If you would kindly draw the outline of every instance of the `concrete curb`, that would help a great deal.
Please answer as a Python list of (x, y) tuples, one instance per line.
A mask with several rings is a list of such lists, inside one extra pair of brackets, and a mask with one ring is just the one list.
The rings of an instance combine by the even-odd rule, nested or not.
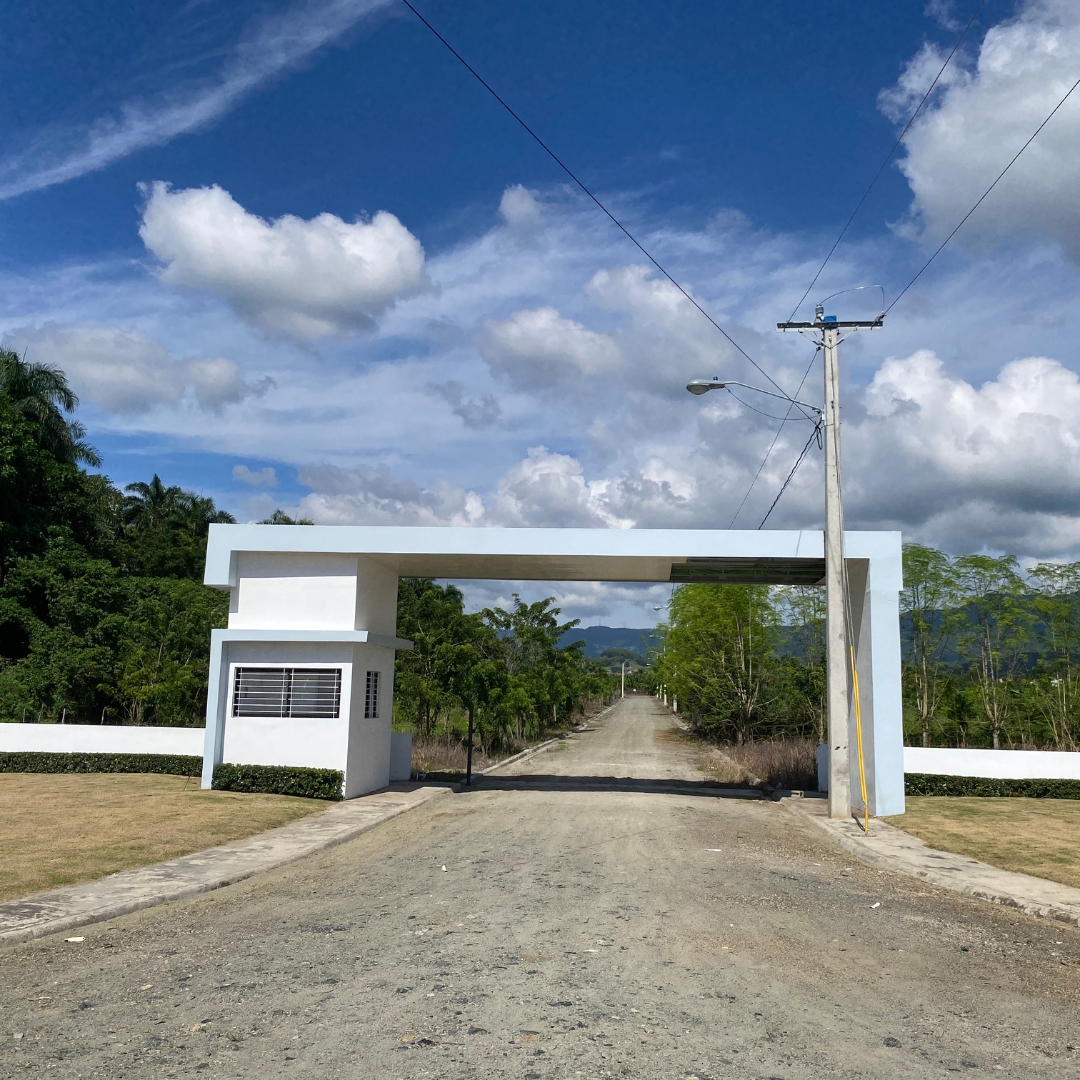
[(214, 890), (348, 841), (381, 824), (452, 790), (447, 786), (399, 784), (367, 796), (334, 805), (322, 813), (241, 840), (147, 867), (125, 871), (85, 884), (43, 892), (0, 905), (0, 944), (12, 944), (123, 915), (148, 907)]
[(923, 841), (878, 819), (871, 821), (871, 833), (867, 836), (855, 821), (828, 819), (826, 801), (782, 798), (782, 805), (824, 830), (844, 850), (873, 865), (905, 874), (944, 888), (994, 903), (1017, 908), (1036, 916), (1080, 925), (1080, 889), (1024, 874), (1006, 871), (965, 856), (933, 849)]

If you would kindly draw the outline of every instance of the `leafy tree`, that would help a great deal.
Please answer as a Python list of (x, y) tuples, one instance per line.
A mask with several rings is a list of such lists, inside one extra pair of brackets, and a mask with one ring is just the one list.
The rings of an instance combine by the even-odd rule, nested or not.
[(954, 565), (959, 600), (967, 617), (959, 631), (961, 640), (968, 652), (981, 706), (990, 727), (993, 749), (1000, 748), (1002, 730), (1010, 710), (1015, 681), (1021, 672), (1029, 649), (1034, 621), (1032, 607), (1025, 595), (1025, 586), (1014, 556), (993, 557), (984, 555), (968, 555), (956, 559)]
[(305, 518), (295, 519), (292, 518), (280, 509), (275, 509), (273, 513), (268, 518), (260, 520), (258, 524), (283, 525), (314, 525), (313, 520)]
[(767, 723), (776, 688), (775, 673), (776, 610), (768, 586), (692, 584), (676, 588), (669, 609), (669, 624), (659, 629), (664, 642), (656, 664), (657, 675), (701, 729), (711, 734), (731, 736), (737, 744), (753, 736)]
[(1076, 750), (1080, 701), (1080, 672), (1075, 664), (1080, 646), (1080, 561), (1066, 564), (1040, 563), (1029, 572), (1032, 581), (1041, 588), (1034, 601), (1034, 607), (1039, 616), (1042, 642), (1044, 646), (1039, 675), (1032, 688), (1035, 705), (1049, 723), (1055, 745), (1060, 749)]
[(946, 674), (942, 662), (944, 652), (956, 627), (956, 620), (949, 617), (948, 611), (956, 597), (957, 581), (951, 560), (943, 552), (911, 542), (903, 547), (904, 587), (901, 596), (901, 628), (906, 639), (904, 653), (906, 675), (913, 686), (923, 747), (930, 745), (930, 729), (947, 682)]
[(78, 405), (78, 398), (70, 388), (65, 373), (52, 365), (28, 363), (13, 350), (0, 349), (0, 391), (32, 425), (37, 443), (60, 461), (71, 463), (80, 462), (95, 466), (102, 464), (98, 454), (85, 440), (85, 428), (79, 421), (65, 418), (64, 413), (73, 413)]
[(123, 526), (121, 543), (122, 559), (132, 572), (149, 576), (200, 579), (205, 561), (205, 545), (210, 523), (235, 521), (229, 513), (217, 510), (212, 500), (175, 486), (166, 486), (156, 473), (149, 483), (137, 482), (127, 485), (122, 510)]
[(802, 730), (812, 731), (819, 742), (825, 741), (827, 722), (827, 703), (825, 649), (825, 594), (822, 586), (782, 586), (773, 591), (777, 606), (777, 621), (783, 624), (790, 636), (789, 643), (790, 654), (781, 661), (783, 691), (786, 699), (783, 711)]

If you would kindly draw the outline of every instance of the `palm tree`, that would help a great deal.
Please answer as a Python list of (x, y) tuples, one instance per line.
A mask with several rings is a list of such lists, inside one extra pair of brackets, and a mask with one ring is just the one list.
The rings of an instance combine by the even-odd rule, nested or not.
[(165, 486), (158, 475), (154, 475), (149, 483), (135, 482), (126, 486), (125, 491), (131, 493), (124, 498), (123, 521), (137, 532), (159, 531), (168, 528), (184, 529), (196, 537), (206, 536), (208, 524), (216, 522), (234, 523), (235, 519), (227, 512), (216, 509), (212, 499), (198, 496), (177, 486)]
[(64, 413), (72, 413), (78, 406), (78, 398), (70, 388), (65, 373), (52, 365), (28, 362), (12, 350), (0, 349), (0, 389), (37, 428), (37, 442), (62, 461), (80, 462), (99, 467), (101, 460), (96, 450), (85, 441), (86, 429), (80, 421), (65, 419)]
[(182, 522), (186, 516), (189, 500), (188, 494), (178, 486), (165, 486), (156, 472), (149, 483), (137, 482), (126, 485), (125, 491), (131, 493), (124, 498), (123, 516), (125, 524), (132, 526), (136, 532), (158, 531)]

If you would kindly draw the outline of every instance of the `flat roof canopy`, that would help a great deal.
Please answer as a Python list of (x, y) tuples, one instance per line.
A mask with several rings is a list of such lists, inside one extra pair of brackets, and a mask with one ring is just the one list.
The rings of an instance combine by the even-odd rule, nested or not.
[[(645, 582), (711, 582), (781, 584), (821, 584), (825, 573), (823, 534), (817, 530), (773, 531), (655, 530), (365, 526), (210, 525), (204, 583), (223, 588), (237, 585), (237, 557), (241, 552), (353, 554), (369, 558), (404, 577), (509, 580)], [(895, 588), (899, 589), (900, 532), (849, 532), (844, 535), (847, 558), (883, 560), (894, 564)]]

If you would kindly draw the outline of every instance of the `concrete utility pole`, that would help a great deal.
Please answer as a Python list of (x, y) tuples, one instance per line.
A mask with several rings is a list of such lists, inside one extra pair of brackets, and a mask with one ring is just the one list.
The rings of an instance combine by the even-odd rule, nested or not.
[(625, 671), (627, 660), (622, 660), (621, 677), (621, 698), (625, 698)]
[(839, 322), (835, 316), (824, 316), (822, 305), (817, 305), (814, 322), (786, 322), (777, 324), (778, 330), (808, 330), (820, 334), (819, 344), (823, 351), (825, 400), (824, 405), (825, 511), (826, 658), (829, 765), (829, 818), (847, 818), (851, 816), (849, 733), (849, 656), (845, 612), (847, 603), (840, 476), (840, 425), (838, 349), (841, 329), (873, 329), (882, 327), (883, 319)]

